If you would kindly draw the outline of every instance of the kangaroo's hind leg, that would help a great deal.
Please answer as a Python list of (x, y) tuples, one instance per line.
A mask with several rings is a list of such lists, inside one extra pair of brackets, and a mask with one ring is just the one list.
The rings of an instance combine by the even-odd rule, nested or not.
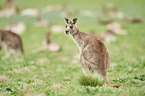
[(10, 57), (11, 53), (10, 52), (10, 48), (6, 45), (4, 43), (4, 47), (3, 45), (5, 52), (5, 56), (1, 58), (4, 59), (8, 59), (6, 58)]

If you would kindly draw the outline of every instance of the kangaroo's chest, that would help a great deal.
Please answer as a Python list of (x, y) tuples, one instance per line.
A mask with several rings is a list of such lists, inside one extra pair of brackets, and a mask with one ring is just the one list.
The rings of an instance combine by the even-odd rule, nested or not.
[(76, 39), (72, 37), (72, 34), (71, 36), (73, 40), (76, 44), (78, 46), (80, 53), (80, 57), (82, 53), (82, 51), (84, 48), (84, 43), (85, 45), (84, 41), (83, 41), (80, 39)]
[(80, 43), (80, 45), (76, 43), (79, 49), (80, 55), (81, 56), (84, 48), (84, 44), (83, 40), (81, 45)]

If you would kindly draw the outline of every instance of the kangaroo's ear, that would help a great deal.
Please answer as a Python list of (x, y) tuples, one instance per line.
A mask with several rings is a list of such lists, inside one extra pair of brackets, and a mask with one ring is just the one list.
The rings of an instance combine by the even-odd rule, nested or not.
[(74, 18), (73, 20), (73, 24), (76, 24), (78, 20), (78, 18)]
[(65, 17), (64, 20), (67, 25), (69, 23), (69, 19)]

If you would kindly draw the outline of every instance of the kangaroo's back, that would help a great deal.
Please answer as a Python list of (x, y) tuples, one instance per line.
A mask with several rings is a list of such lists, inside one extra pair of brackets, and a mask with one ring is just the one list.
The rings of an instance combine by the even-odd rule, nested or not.
[(84, 70), (90, 70), (91, 72), (95, 72), (95, 71), (99, 73), (100, 75), (105, 76), (106, 76), (108, 68), (109, 68), (110, 62), (110, 55), (108, 50), (105, 46), (104, 44), (98, 36), (92, 34), (88, 34), (83, 32), (80, 32), (81, 39), (84, 41), (84, 48), (82, 49), (82, 53), (80, 59), (81, 59), (81, 63)]

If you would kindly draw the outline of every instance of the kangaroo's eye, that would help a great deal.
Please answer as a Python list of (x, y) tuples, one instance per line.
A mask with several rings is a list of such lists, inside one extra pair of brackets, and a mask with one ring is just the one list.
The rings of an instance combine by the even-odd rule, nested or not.
[(67, 24), (66, 27), (67, 29)]
[(71, 30), (73, 27), (74, 26), (70, 26)]

